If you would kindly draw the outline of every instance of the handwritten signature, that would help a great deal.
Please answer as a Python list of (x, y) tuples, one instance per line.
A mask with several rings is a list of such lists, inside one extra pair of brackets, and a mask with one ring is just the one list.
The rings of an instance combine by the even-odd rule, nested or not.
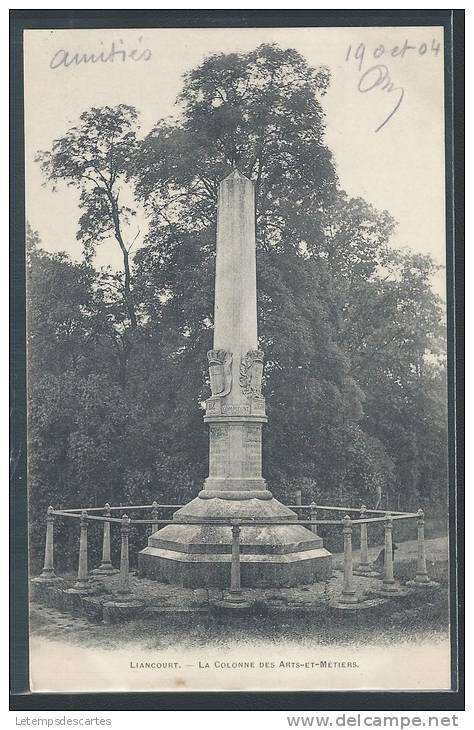
[[(114, 40), (107, 49), (103, 48), (96, 53), (72, 52), (66, 49), (59, 49), (50, 60), (49, 67), (54, 70), (62, 66), (66, 68), (83, 64), (95, 64), (100, 63), (104, 64), (115, 63), (123, 63), (129, 61), (137, 62), (142, 61), (146, 62), (151, 59), (152, 53), (150, 49), (141, 47), (144, 38), (141, 35), (138, 39), (138, 47), (130, 48), (124, 47), (123, 38), (117, 44)], [(100, 45), (104, 45), (101, 40)]]
[(392, 80), (388, 66), (383, 63), (376, 63), (363, 71), (364, 60), (371, 57), (377, 61), (385, 56), (389, 56), (393, 59), (404, 58), (410, 54), (415, 54), (420, 57), (430, 54), (437, 56), (440, 52), (441, 46), (439, 42), (433, 39), (430, 47), (424, 42), (418, 45), (410, 45), (406, 39), (402, 46), (395, 45), (387, 48), (381, 43), (371, 51), (365, 44), (361, 43), (353, 50), (352, 45), (349, 46), (345, 57), (346, 63), (352, 59), (357, 62), (358, 69), (361, 74), (357, 87), (359, 92), (365, 93), (378, 89), (394, 95), (395, 104), (389, 114), (374, 131), (379, 132), (390, 120), (399, 109), (405, 96), (405, 88), (401, 86), (396, 86)]
[(362, 93), (366, 93), (378, 88), (389, 93), (395, 92), (398, 96), (398, 100), (390, 113), (380, 125), (374, 131), (379, 132), (389, 121), (398, 110), (403, 100), (405, 92), (404, 88), (400, 86), (395, 86), (390, 77), (389, 71), (387, 66), (383, 64), (378, 64), (371, 67), (364, 72), (360, 78), (358, 84), (358, 90)]

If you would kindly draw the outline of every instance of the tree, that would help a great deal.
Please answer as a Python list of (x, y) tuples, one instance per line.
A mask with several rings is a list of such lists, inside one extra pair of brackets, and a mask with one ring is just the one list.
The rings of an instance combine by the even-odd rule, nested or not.
[[(235, 165), (255, 181), (259, 245), (267, 248), (291, 231), (294, 219), (317, 220), (321, 203), (333, 195), (336, 178), (331, 153), (324, 144), (324, 114), (318, 98), (325, 93), (330, 78), (327, 68), (311, 69), (297, 51), (280, 49), (277, 45), (263, 45), (248, 54), (218, 54), (210, 56), (197, 68), (186, 75), (183, 90), (179, 97), (182, 113), (175, 123), (159, 122), (142, 143), (136, 161), (137, 190), (154, 215), (153, 230), (161, 237), (163, 228), (172, 232), (207, 228), (215, 223), (215, 203), (219, 183)], [(290, 184), (293, 192), (290, 205), (288, 190)]]
[[(38, 556), (42, 553), (44, 536), (44, 516), (48, 505), (71, 507), (126, 502), (185, 500), (196, 492), (196, 480), (205, 478), (206, 435), (197, 403), (194, 410), (188, 405), (193, 401), (180, 370), (169, 367), (175, 354), (161, 342), (158, 330), (144, 332), (135, 349), (134, 366), (125, 388), (118, 383), (113, 368), (115, 353), (108, 304), (101, 295), (103, 287), (101, 273), (85, 262), (75, 264), (65, 253), (50, 254), (41, 249), (38, 234), (30, 232), (28, 243), (27, 274), (28, 398), (28, 480), (32, 549)], [(69, 555), (78, 555), (71, 529), (59, 530), (58, 545)], [(143, 548), (144, 533), (139, 533), (133, 547)], [(93, 550), (98, 550), (98, 538), (95, 532), (91, 535)]]
[[(360, 491), (360, 483), (370, 484), (374, 498), (412, 484), (403, 473), (407, 463), (420, 464), (419, 452), (406, 462), (407, 448), (396, 454), (393, 430), (406, 424), (406, 414), (385, 412), (395, 386), (407, 389), (413, 368), (425, 368), (426, 359), (443, 353), (441, 308), (429, 285), (434, 268), (430, 259), (394, 252), (389, 242), (395, 223), (387, 211), (379, 212), (360, 198), (350, 198), (338, 186), (331, 155), (324, 143), (324, 115), (320, 102), (330, 78), (326, 69), (312, 70), (297, 53), (265, 44), (249, 54), (212, 55), (186, 77), (180, 100), (183, 115), (174, 123), (159, 123), (145, 139), (136, 158), (137, 188), (153, 218), (152, 233), (136, 259), (150, 296), (145, 296), (150, 313), (162, 297), (161, 319), (186, 336), (183, 347), (191, 346), (204, 357), (212, 315), (216, 196), (218, 183), (235, 163), (254, 180), (256, 188), (259, 330), (266, 357), (266, 394), (272, 426), (264, 441), (266, 471), (273, 484), (287, 482), (289, 478), (314, 478), (329, 493), (337, 496)], [(405, 360), (404, 368), (393, 374), (402, 353)], [(394, 477), (393, 459), (398, 461), (398, 479)], [(409, 401), (416, 410), (413, 390)], [(404, 444), (410, 437), (404, 430)], [(387, 432), (385, 421), (393, 425)]]
[(131, 284), (130, 251), (135, 239), (127, 243), (125, 236), (125, 230), (135, 212), (122, 202), (123, 186), (127, 180), (137, 145), (137, 111), (132, 107), (121, 104), (116, 107), (92, 108), (81, 115), (79, 124), (71, 128), (60, 138), (55, 140), (51, 150), (38, 153), (37, 157), (46, 179), (53, 184), (53, 191), (58, 182), (62, 181), (80, 191), (79, 207), (83, 212), (79, 222), (78, 238), (83, 244), (86, 260), (90, 260), (97, 245), (103, 240), (114, 236), (122, 254), (124, 270), (123, 283), (123, 294), (130, 324), (134, 329), (137, 325), (137, 314)]
[(161, 327), (181, 333), (183, 352), (194, 351), (203, 364), (211, 342), (217, 187), (234, 163), (255, 182), (256, 194), (259, 331), (267, 362), (265, 371), (267, 404), (273, 424), (264, 441), (266, 473), (274, 485), (287, 480), (289, 467), (301, 478), (310, 475), (327, 484), (328, 490), (338, 495), (343, 487), (347, 452), (354, 424), (361, 418), (363, 393), (351, 374), (344, 330), (348, 298), (357, 301), (367, 281), (383, 262), (393, 222), (386, 212), (380, 214), (361, 200), (351, 200), (338, 188), (331, 154), (324, 142), (324, 115), (319, 99), (325, 92), (330, 78), (327, 69), (311, 69), (297, 52), (264, 44), (249, 54), (212, 55), (187, 76), (179, 99), (183, 113), (176, 122), (158, 123), (141, 144), (135, 160), (136, 187), (153, 221), (144, 247), (135, 256), (144, 309), (152, 320), (159, 306)]

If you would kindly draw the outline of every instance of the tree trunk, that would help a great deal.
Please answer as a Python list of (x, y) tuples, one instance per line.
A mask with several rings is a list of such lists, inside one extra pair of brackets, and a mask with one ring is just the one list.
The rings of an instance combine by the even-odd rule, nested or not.
[(137, 328), (137, 321), (131, 286), (131, 278), (129, 258), (129, 253), (126, 247), (121, 233), (118, 206), (117, 201), (110, 192), (109, 197), (111, 205), (115, 237), (122, 251), (124, 267), (124, 296), (127, 310), (132, 328)]

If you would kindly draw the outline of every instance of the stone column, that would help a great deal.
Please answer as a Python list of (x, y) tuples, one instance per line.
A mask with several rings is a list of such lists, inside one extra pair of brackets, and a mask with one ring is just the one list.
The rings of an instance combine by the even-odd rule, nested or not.
[[(113, 567), (111, 560), (110, 521), (105, 520), (103, 524), (103, 533), (102, 556), (101, 565), (96, 569), (90, 572), (94, 575), (103, 575), (112, 574), (118, 572)], [(111, 515), (110, 505), (107, 502), (104, 507), (104, 517), (110, 517)]]
[(223, 497), (227, 499), (242, 499), (242, 492), (264, 499), (272, 499), (262, 476), (261, 454), (262, 424), (266, 422), (265, 403), (261, 390), (263, 367), (263, 353), (259, 350), (257, 332), (255, 217), (253, 182), (235, 170), (221, 183), (219, 188), (213, 349), (208, 354), (211, 396), (206, 402), (205, 422), (210, 424), (209, 474), (200, 498)]
[(232, 542), (231, 565), (231, 581), (230, 594), (241, 594), (240, 556), (240, 526), (238, 522), (234, 522), (232, 525)]
[[(371, 568), (368, 558), (368, 528), (367, 523), (361, 523), (360, 528), (360, 560), (358, 568), (359, 572), (370, 572)], [(364, 520), (367, 516), (366, 511), (366, 506), (362, 504), (360, 512), (360, 518)]]
[(151, 530), (152, 534), (159, 530), (158, 517), (158, 505), (156, 501), (153, 501), (152, 506), (152, 519), (154, 522), (152, 523)]
[(122, 518), (121, 531), (121, 550), (120, 573), (118, 593), (123, 594), (130, 594), (129, 559), (129, 541), (130, 519), (125, 513)]
[[(103, 539), (102, 562), (102, 567), (105, 567), (107, 569), (112, 569), (111, 558), (110, 535), (110, 522), (106, 521), (104, 522)], [(104, 517), (110, 517), (111, 515), (110, 505), (106, 502), (104, 513)]]
[[(296, 506), (301, 506), (302, 504), (302, 491), (300, 488), (296, 488), (294, 492), (294, 501)], [(304, 516), (304, 510), (301, 510), (296, 508), (295, 510), (298, 517), (298, 519), (302, 519)]]
[(430, 582), (426, 566), (425, 544), (424, 539), (424, 511), (420, 508), (417, 513), (418, 552), (417, 559), (417, 570), (414, 582), (422, 584)]
[[(215, 291), (214, 332), (214, 349), (221, 348), (236, 355), (244, 355), (258, 346), (257, 327), (255, 214), (254, 187), (251, 181), (235, 169), (221, 183), (219, 188)], [(233, 362), (233, 378), (238, 382), (240, 375), (240, 362)], [(243, 402), (243, 396), (237, 392), (234, 400)]]
[(357, 603), (358, 601), (355, 589), (353, 575), (352, 537), (352, 523), (350, 517), (346, 515), (343, 521), (344, 551), (344, 572), (342, 594), (341, 592), (340, 603)]
[[(314, 501), (310, 503), (310, 521), (312, 522), (316, 522), (317, 518), (317, 507)], [(310, 528), (314, 534), (317, 534), (317, 525), (315, 524), (310, 526)]]
[(47, 511), (46, 524), (46, 536), (44, 560), (44, 565), (41, 577), (45, 579), (55, 578), (54, 565), (54, 545), (53, 540), (54, 518), (52, 506), (49, 506)]
[(80, 521), (80, 545), (79, 550), (78, 573), (77, 580), (73, 588), (80, 591), (89, 589), (88, 562), (88, 533), (87, 512), (82, 510)]
[(262, 475), (262, 425), (267, 422), (262, 387), (264, 356), (259, 347), (257, 328), (255, 206), (253, 182), (234, 169), (220, 184), (217, 217), (217, 241), (215, 277), (214, 335), (213, 348), (207, 353), (211, 394), (207, 400), (204, 420), (209, 426), (209, 475), (197, 497), (174, 513), (172, 523), (164, 526), (148, 538), (148, 546), (139, 553), (139, 575), (195, 587), (205, 585), (229, 588), (229, 552), (235, 551), (236, 537), (231, 541), (231, 525), (236, 521), (246, 524), (240, 536), (245, 569), (241, 577), (247, 586), (287, 586), (313, 582), (318, 578), (326, 578), (331, 572), (331, 557), (320, 538), (297, 522), (296, 513), (273, 498)]
[(393, 561), (393, 543), (392, 539), (393, 523), (391, 513), (386, 513), (385, 532), (384, 559), (384, 577), (382, 583), (382, 591), (390, 593), (394, 593), (398, 592), (398, 587), (394, 578)]
[(49, 506), (47, 510), (46, 521), (46, 533), (44, 559), (44, 564), (42, 572), (40, 576), (34, 579), (35, 582), (48, 583), (60, 582), (63, 578), (56, 576), (54, 568), (54, 520), (53, 507)]

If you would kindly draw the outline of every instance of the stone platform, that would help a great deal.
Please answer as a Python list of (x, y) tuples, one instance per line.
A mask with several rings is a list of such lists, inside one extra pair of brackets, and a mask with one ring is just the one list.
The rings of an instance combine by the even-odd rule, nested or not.
[(240, 549), (241, 583), (244, 587), (287, 587), (327, 580), (331, 574), (331, 555), (323, 546), (322, 538), (301, 525), (295, 524), (298, 515), (278, 501), (267, 491), (264, 498), (254, 498), (249, 492), (249, 498), (231, 499), (210, 496), (205, 492), (175, 513), (173, 518), (176, 524), (168, 525), (151, 535), (148, 540), (148, 546), (139, 553), (139, 576), (190, 587), (212, 586), (227, 587), (230, 583), (230, 574), (232, 543), (232, 525), (221, 525), (179, 524), (185, 522), (231, 520), (280, 522), (285, 521), (289, 524), (243, 526), (240, 531)]

